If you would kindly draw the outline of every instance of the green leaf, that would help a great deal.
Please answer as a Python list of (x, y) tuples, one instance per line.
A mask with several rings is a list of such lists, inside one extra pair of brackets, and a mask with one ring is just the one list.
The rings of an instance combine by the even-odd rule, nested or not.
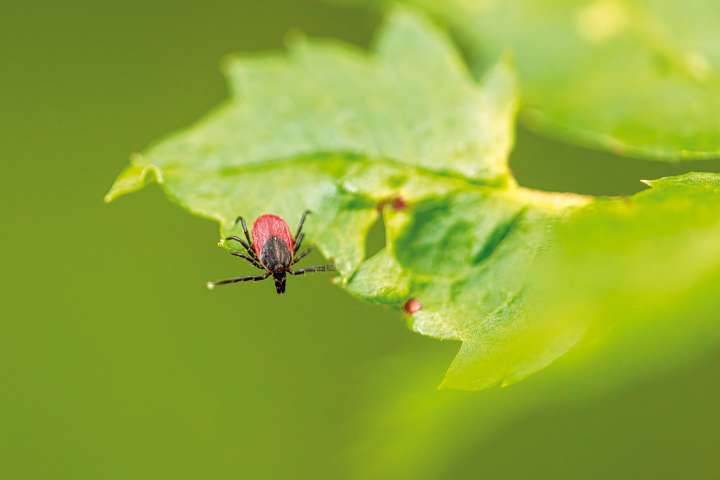
[(720, 31), (720, 11), (715, 2), (704, 0), (655, 0), (643, 2), (632, 0), (575, 0), (553, 1), (518, 0), (499, 2), (480, 0), (398, 0), (402, 3), (421, 6), (446, 22), (470, 55), (472, 65), (481, 68), (503, 51), (511, 50), (516, 63), (522, 96), (522, 120), (531, 127), (563, 139), (620, 153), (671, 161), (720, 157)]
[[(674, 366), (715, 347), (720, 343), (720, 256), (720, 174), (696, 173), (647, 182), (652, 188), (629, 198), (596, 200), (556, 225), (569, 205), (570, 197), (561, 197), (562, 204), (544, 203), (538, 193), (519, 189), (496, 192), (463, 192), (418, 203), (411, 214), (388, 212), (388, 247), (375, 262), (365, 262), (348, 286), (353, 291), (372, 300), (379, 296), (386, 301), (395, 291), (397, 302), (408, 297), (419, 297), (425, 308), (411, 318), (414, 331), (440, 338), (464, 341), (442, 385), (462, 389), (479, 389), (498, 384), (509, 385), (546, 366), (570, 350), (585, 368), (601, 368), (609, 378), (634, 377), (658, 368)], [(388, 265), (392, 267), (385, 276), (378, 275)], [(579, 368), (576, 375), (588, 375)]]
[(597, 200), (558, 226), (550, 250), (542, 254), (530, 276), (535, 294), (528, 299), (527, 316), (535, 328), (516, 338), (512, 348), (520, 352), (533, 335), (545, 336), (562, 332), (579, 334), (576, 345), (542, 372), (518, 384), (472, 396), (430, 389), (439, 364), (448, 352), (431, 347), (411, 355), (394, 355), (378, 365), (368, 379), (376, 396), (367, 399), (356, 422), (358, 444), (351, 452), (358, 478), (374, 478), (382, 475), (400, 479), (441, 478), (453, 465), (476, 453), (470, 449), (505, 424), (517, 422), (535, 410), (554, 411), (560, 406), (576, 410), (589, 400), (601, 402), (615, 391), (614, 402), (627, 401), (627, 396), (616, 393), (635, 381), (634, 392), (651, 390), (672, 397), (681, 378), (704, 379), (692, 370), (711, 372), (720, 342), (720, 174), (692, 173), (648, 182), (651, 188), (629, 198)]
[[(131, 166), (119, 176), (107, 199), (137, 190), (151, 180), (160, 184), (168, 196), (192, 212), (219, 221), (222, 235), (238, 232), (233, 220), (239, 213), (251, 219), (263, 213), (277, 213), (293, 223), (306, 208), (316, 212), (307, 223), (307, 238), (338, 266), (340, 284), (360, 298), (400, 310), (413, 297), (423, 306), (407, 320), (415, 332), (463, 343), (442, 385), (467, 390), (510, 384), (542, 368), (587, 338), (588, 323), (575, 321), (592, 317), (543, 313), (548, 304), (537, 299), (557, 297), (551, 306), (563, 305), (562, 290), (546, 289), (548, 285), (565, 285), (576, 260), (544, 253), (554, 244), (563, 253), (581, 251), (587, 236), (581, 223), (570, 221), (569, 233), (554, 239), (556, 225), (587, 205), (592, 198), (537, 192), (516, 186), (505, 163), (511, 145), (515, 102), (513, 75), (503, 62), (489, 70), (481, 84), (474, 83), (445, 37), (424, 19), (400, 10), (389, 18), (372, 56), (343, 45), (302, 40), (293, 43), (287, 56), (235, 59), (226, 66), (234, 96), (203, 121), (133, 157)], [(657, 190), (687, 198), (686, 208), (706, 199), (694, 196), (699, 181), (684, 178), (659, 181)], [(387, 246), (368, 259), (364, 251), (367, 232), (382, 210)], [(631, 226), (617, 225), (616, 235), (628, 235), (609, 244), (611, 250), (642, 236), (645, 231)], [(668, 223), (667, 236), (694, 223)], [(597, 202), (599, 211), (623, 202)], [(676, 248), (689, 238), (683, 234), (672, 244)], [(561, 272), (550, 280), (536, 273)], [(577, 293), (588, 291), (579, 278)], [(591, 277), (593, 264), (580, 270)], [(656, 218), (648, 205), (647, 218)], [(231, 241), (226, 249), (239, 248)], [(614, 274), (628, 276), (621, 268)]]
[[(482, 188), (466, 189), (445, 195), (426, 198), (406, 210), (385, 212), (387, 247), (363, 264), (347, 285), (351, 292), (370, 301), (401, 306), (409, 297), (419, 300), (423, 308), (411, 317), (411, 328), (417, 332), (443, 339), (461, 340), (463, 344), (444, 380), (444, 386), (467, 389), (480, 389), (521, 378), (544, 367), (570, 347), (577, 338), (563, 333), (539, 338), (528, 333), (535, 328), (527, 322), (525, 304), (528, 274), (536, 256), (548, 243), (554, 223), (569, 209), (586, 203), (587, 199), (569, 195), (547, 194), (516, 188), (505, 190)], [(532, 345), (517, 346), (518, 337), (534, 337)]]
[[(364, 235), (377, 216), (374, 206), (389, 187), (400, 185), (417, 170), (442, 177), (466, 179), (476, 183), (501, 186), (511, 182), (506, 161), (512, 141), (515, 104), (513, 73), (502, 63), (490, 71), (481, 87), (466, 72), (463, 64), (444, 36), (415, 15), (397, 12), (380, 35), (376, 55), (369, 56), (347, 45), (298, 39), (291, 43), (288, 57), (234, 58), (226, 66), (234, 97), (193, 128), (169, 138), (136, 157), (107, 195), (108, 201), (143, 186), (149, 171), (175, 201), (197, 214), (218, 220), (227, 231), (238, 214), (251, 218), (270, 210), (292, 221), (308, 208), (317, 213), (309, 232), (326, 254), (333, 258), (343, 274), (348, 275), (363, 258)], [(375, 163), (386, 166), (376, 184), (362, 192), (355, 186)]]
[(634, 378), (685, 364), (717, 348), (720, 341), (720, 193), (720, 173), (690, 173), (649, 182), (651, 188), (630, 198), (597, 202), (558, 230), (554, 248), (547, 256), (547, 264), (538, 270), (535, 281), (545, 286), (543, 303), (537, 303), (533, 314), (538, 324), (552, 320), (554, 324), (583, 324), (586, 332), (573, 355), (584, 375), (598, 375), (609, 381)]
[[(392, 15), (381, 33), (373, 56), (335, 43), (295, 40), (286, 56), (232, 59), (226, 66), (233, 97), (203, 121), (137, 155), (109, 192), (107, 200), (142, 187), (149, 179), (160, 183), (170, 197), (192, 212), (219, 221), (224, 235), (238, 232), (232, 222), (239, 213), (251, 219), (269, 211), (294, 222), (306, 208), (316, 212), (307, 223), (307, 235), (338, 267), (341, 283), (357, 296), (401, 310), (408, 298), (418, 297), (424, 307), (412, 320), (413, 328), (420, 333), (465, 342), (447, 377), (463, 388), (478, 388), (501, 382), (511, 370), (520, 376), (542, 367), (555, 355), (514, 358), (507, 343), (524, 327), (522, 308), (525, 271), (546, 241), (551, 225), (569, 208), (588, 202), (581, 197), (537, 193), (516, 187), (506, 165), (512, 139), (515, 102), (513, 74), (504, 62), (491, 68), (480, 85), (473, 80), (446, 38), (428, 22), (411, 13), (399, 11)], [(365, 259), (364, 245), (368, 229), (377, 220), (379, 207), (394, 202), (402, 209), (384, 208), (388, 246), (370, 259)], [(230, 241), (227, 249), (239, 248)]]

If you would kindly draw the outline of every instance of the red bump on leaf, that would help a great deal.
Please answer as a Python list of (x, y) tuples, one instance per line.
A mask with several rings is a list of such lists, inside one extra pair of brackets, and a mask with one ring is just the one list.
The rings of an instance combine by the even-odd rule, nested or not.
[(400, 211), (406, 209), (408, 206), (407, 202), (401, 197), (393, 197), (393, 198), (381, 200), (378, 204), (377, 208), (380, 210), (384, 209), (388, 204), (396, 211)]
[(408, 206), (405, 200), (401, 197), (397, 197), (393, 199), (392, 203), (392, 207), (397, 211), (404, 210)]
[(411, 315), (416, 313), (422, 309), (422, 305), (416, 298), (412, 298), (408, 300), (407, 300), (403, 308), (406, 313)]

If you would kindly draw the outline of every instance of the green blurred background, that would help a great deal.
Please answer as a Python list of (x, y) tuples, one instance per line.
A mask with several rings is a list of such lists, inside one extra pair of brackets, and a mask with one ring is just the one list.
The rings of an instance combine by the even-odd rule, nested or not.
[[(288, 294), (278, 298), (270, 284), (248, 285), (208, 292), (204, 281), (246, 270), (217, 247), (217, 226), (188, 215), (153, 188), (105, 206), (101, 198), (130, 155), (158, 137), (191, 123), (226, 96), (218, 63), (228, 52), (279, 49), (286, 33), (293, 30), (367, 45), (380, 17), (370, 12), (311, 1), (286, 0), (181, 2), (132, 0), (111, 4), (87, 1), (39, 2), (31, 6), (4, 6), (0, 20), (2, 169), (2, 318), (0, 340), (0, 479), (172, 479), (511, 478), (720, 478), (717, 437), (720, 425), (719, 351), (712, 362), (616, 391), (564, 402), (528, 399), (521, 408), (508, 406), (515, 387), (478, 394), (439, 391), (435, 389), (458, 346), (410, 334), (398, 313), (354, 301), (320, 274), (291, 282)], [(511, 164), (521, 185), (596, 194), (630, 193), (642, 189), (639, 180), (697, 169), (720, 171), (720, 162), (673, 165), (626, 159), (551, 142), (521, 130)]]

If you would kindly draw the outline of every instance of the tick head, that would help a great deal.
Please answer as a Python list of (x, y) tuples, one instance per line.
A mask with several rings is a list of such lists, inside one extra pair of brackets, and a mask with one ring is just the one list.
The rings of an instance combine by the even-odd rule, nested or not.
[(267, 266), (273, 275), (276, 291), (279, 295), (285, 292), (286, 278), (287, 271), (289, 268), (289, 263), (287, 264), (280, 262), (275, 263)]
[(273, 273), (274, 281), (277, 294), (282, 294), (285, 292), (286, 278), (286, 274), (284, 270), (280, 273)]

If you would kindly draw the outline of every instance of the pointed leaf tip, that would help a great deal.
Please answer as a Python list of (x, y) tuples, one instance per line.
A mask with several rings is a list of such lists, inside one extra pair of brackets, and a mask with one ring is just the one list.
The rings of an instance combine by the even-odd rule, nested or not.
[(161, 185), (164, 181), (162, 173), (159, 167), (152, 164), (143, 165), (139, 163), (142, 157), (138, 156), (133, 156), (133, 161), (116, 179), (111, 188), (105, 196), (104, 201), (109, 203), (124, 195), (141, 189), (150, 182), (155, 182)]

